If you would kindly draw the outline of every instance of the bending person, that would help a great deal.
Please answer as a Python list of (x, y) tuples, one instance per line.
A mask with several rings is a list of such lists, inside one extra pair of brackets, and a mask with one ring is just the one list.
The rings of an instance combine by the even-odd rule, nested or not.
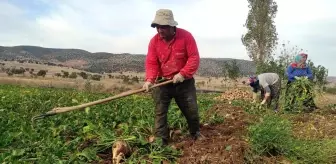
[(258, 90), (259, 91), (261, 92), (261, 98), (262, 100), (261, 105), (263, 105), (267, 103), (267, 107), (268, 107), (272, 106), (271, 105), (273, 101), (275, 105), (273, 109), (276, 113), (279, 109), (279, 101), (281, 90), (281, 80), (278, 74), (274, 73), (263, 73), (256, 76), (251, 76), (249, 79), (249, 84), (252, 88), (253, 92), (253, 102), (256, 102)]

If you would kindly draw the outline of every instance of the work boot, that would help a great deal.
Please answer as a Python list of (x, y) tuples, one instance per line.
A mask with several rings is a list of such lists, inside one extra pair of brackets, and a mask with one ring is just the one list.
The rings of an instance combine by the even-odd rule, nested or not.
[(168, 146), (168, 140), (166, 139), (162, 139), (162, 145), (161, 146), (163, 147)]
[(279, 108), (277, 107), (275, 107), (274, 110), (275, 113), (278, 113), (279, 112)]
[(204, 137), (199, 131), (197, 132), (196, 133), (191, 135), (193, 140), (196, 140), (194, 141), (199, 140), (204, 140), (205, 139), (205, 135)]
[(312, 106), (308, 106), (307, 108), (309, 112), (312, 112), (318, 109), (317, 106), (313, 105)]

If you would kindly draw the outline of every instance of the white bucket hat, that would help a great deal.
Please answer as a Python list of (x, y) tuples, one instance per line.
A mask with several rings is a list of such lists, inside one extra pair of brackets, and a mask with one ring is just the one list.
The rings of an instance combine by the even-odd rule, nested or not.
[(151, 27), (153, 27), (153, 28), (157, 25), (162, 25), (177, 26), (178, 24), (174, 19), (173, 12), (171, 10), (167, 9), (160, 9), (156, 11), (156, 14), (154, 20), (152, 22)]

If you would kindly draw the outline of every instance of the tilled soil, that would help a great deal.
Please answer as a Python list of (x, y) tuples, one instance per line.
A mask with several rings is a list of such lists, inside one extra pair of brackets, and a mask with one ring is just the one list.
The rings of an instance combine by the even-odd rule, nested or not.
[[(210, 164), (210, 163), (223, 164), (230, 163), (237, 164), (244, 163), (245, 150), (249, 147), (244, 137), (248, 123), (248, 118), (246, 113), (241, 108), (222, 103), (219, 103), (212, 108), (208, 112), (209, 116), (215, 112), (220, 115), (224, 117), (224, 122), (216, 125), (206, 125), (208, 124), (201, 125), (201, 133), (203, 136), (201, 140), (192, 141), (188, 136), (173, 137), (173, 141), (169, 145), (179, 150), (182, 150), (183, 154), (178, 160), (177, 163), (188, 164), (201, 164), (205, 163)], [(106, 161), (103, 163), (111, 163), (111, 154), (110, 153), (106, 154), (98, 154)]]
[(201, 140), (193, 141), (189, 139), (180, 141), (178, 141), (173, 145), (178, 149), (183, 150), (183, 156), (179, 158), (178, 163), (191, 163), (196, 164), (207, 163), (233, 163), (235, 164), (244, 163), (244, 153), (247, 148), (248, 144), (244, 139), (246, 126), (247, 126), (247, 118), (243, 110), (239, 108), (222, 104), (218, 104), (212, 109), (208, 112), (217, 112), (225, 118), (224, 123), (216, 125), (205, 125), (201, 127), (201, 134), (205, 137)]

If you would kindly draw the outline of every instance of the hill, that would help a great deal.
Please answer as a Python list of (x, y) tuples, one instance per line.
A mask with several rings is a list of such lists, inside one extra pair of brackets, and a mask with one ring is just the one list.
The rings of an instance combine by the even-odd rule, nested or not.
[(336, 77), (334, 76), (329, 76), (328, 78), (327, 76), (327, 80), (330, 84), (331, 83), (335, 84), (336, 82)]
[[(35, 46), (18, 46), (8, 47), (0, 46), (0, 59), (5, 60), (11, 60), (26, 61), (34, 63), (44, 63), (50, 65), (55, 65), (72, 67), (74, 68), (96, 73), (103, 72), (122, 72), (126, 71), (139, 72), (144, 72), (144, 61), (146, 56), (142, 54), (130, 54), (126, 53), (120, 54), (116, 54), (104, 52), (96, 52), (94, 53), (79, 49), (69, 49), (51, 48), (47, 48)], [(227, 58), (201, 58), (200, 67), (196, 75), (205, 76), (222, 76), (225, 62), (236, 60), (238, 67), (240, 68), (241, 74), (246, 75), (252, 72), (255, 72), (255, 67), (253, 62), (247, 60), (243, 60)]]

